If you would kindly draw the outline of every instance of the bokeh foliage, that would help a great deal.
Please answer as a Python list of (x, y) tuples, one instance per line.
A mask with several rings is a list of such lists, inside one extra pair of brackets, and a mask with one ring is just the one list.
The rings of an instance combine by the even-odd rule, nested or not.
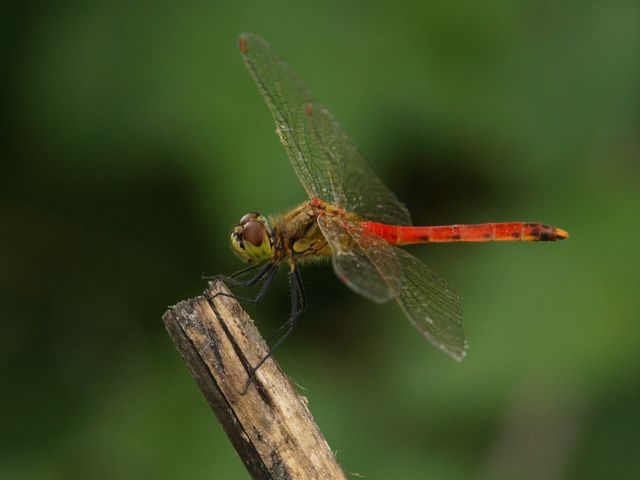
[[(552, 222), (570, 231), (572, 238), (559, 244), (441, 245), (411, 249), (448, 279), (462, 296), (470, 352), (460, 365), (439, 353), (414, 332), (394, 305), (375, 306), (349, 292), (325, 265), (304, 270), (310, 308), (299, 329), (277, 356), (285, 368), (305, 390), (311, 409), (346, 470), (372, 478), (621, 478), (640, 471), (640, 402), (638, 214), (640, 181), (640, 6), (636, 0), (593, 1), (383, 2), (116, 2), (7, 2), (0, 7), (2, 179), (0, 186), (0, 303), (2, 307), (0, 477), (13, 479), (128, 478), (248, 478), (169, 340), (159, 319), (168, 305), (203, 291), (202, 273), (232, 272), (240, 266), (226, 245), (230, 225), (247, 211), (279, 212), (305, 197), (273, 132), (272, 120), (242, 64), (235, 38), (243, 31), (259, 31), (306, 81), (318, 99), (330, 108), (382, 178), (409, 207), (416, 224), (524, 220)], [(265, 333), (283, 321), (288, 306), (287, 285), (281, 278), (262, 307), (249, 309)]]

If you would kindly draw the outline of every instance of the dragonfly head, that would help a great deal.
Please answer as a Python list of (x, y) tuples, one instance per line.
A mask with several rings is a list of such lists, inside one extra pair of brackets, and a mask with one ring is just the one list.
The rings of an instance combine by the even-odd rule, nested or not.
[(257, 212), (253, 212), (245, 215), (240, 219), (239, 223), (234, 226), (230, 239), (232, 250), (243, 260), (248, 263), (260, 262), (270, 260), (273, 254), (273, 246), (272, 231), (269, 227), (265, 219)]

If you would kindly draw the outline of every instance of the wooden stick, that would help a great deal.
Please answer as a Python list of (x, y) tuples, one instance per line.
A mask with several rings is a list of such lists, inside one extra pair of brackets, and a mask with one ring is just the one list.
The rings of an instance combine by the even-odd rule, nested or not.
[(203, 296), (181, 302), (165, 312), (163, 319), (170, 336), (253, 479), (319, 479), (333, 480), (346, 478), (307, 407), (305, 398), (298, 395), (287, 377), (273, 359), (269, 359), (259, 368), (253, 381), (245, 392), (250, 367), (257, 364), (268, 352), (267, 346), (249, 316), (232, 297), (219, 295), (210, 300), (217, 293), (230, 293), (222, 282), (211, 283)]

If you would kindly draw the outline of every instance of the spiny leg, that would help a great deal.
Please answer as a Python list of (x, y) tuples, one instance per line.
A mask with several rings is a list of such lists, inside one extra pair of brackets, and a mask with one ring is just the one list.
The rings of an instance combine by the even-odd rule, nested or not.
[(301, 277), (295, 266), (292, 266), (290, 273), (291, 293), (291, 313), (289, 319), (272, 334), (268, 341), (283, 330), (286, 330), (282, 335), (270, 349), (266, 355), (260, 360), (256, 366), (250, 369), (246, 385), (244, 390), (245, 394), (254, 379), (257, 371), (274, 353), (279, 346), (287, 339), (297, 324), (300, 315), (306, 307), (306, 299)]
[[(252, 286), (261, 281), (265, 281), (254, 298), (223, 292), (219, 292), (207, 298), (211, 300), (219, 296), (226, 296), (244, 302), (252, 304), (258, 304), (263, 300), (279, 269), (278, 265), (274, 263), (267, 263), (256, 275), (247, 281), (241, 282), (234, 280), (230, 282), (232, 286), (247, 288)], [(245, 271), (249, 271), (246, 268)]]
[[(231, 285), (230, 286), (247, 288), (257, 283), (268, 271), (274, 264), (270, 261), (265, 263), (259, 263), (248, 267), (229, 275), (222, 274), (213, 276), (203, 276), (202, 279), (211, 281), (220, 280)], [(239, 280), (236, 278), (242, 276), (245, 274), (253, 271), (259, 268), (261, 267), (257, 274), (247, 280)]]
[[(298, 316), (305, 311), (307, 306), (306, 301), (306, 295), (300, 272), (297, 268), (295, 271), (290, 273), (290, 278), (291, 288), (290, 292), (292, 297), (292, 317), (293, 315), (293, 304), (294, 300), (293, 295), (297, 294), (298, 295), (296, 307), (296, 312)], [(289, 320), (280, 325), (276, 330), (272, 332), (266, 340), (267, 344), (268, 344), (284, 330), (289, 328), (291, 321)], [(279, 345), (280, 341), (275, 344)], [(275, 345), (272, 350), (275, 350)]]
[(221, 280), (225, 281), (230, 282), (234, 280), (238, 277), (242, 276), (247, 273), (251, 272), (264, 265), (261, 263), (256, 263), (248, 266), (229, 275), (220, 274), (211, 276), (212, 275), (206, 275), (203, 273), (201, 277), (204, 280), (212, 281)]
[(300, 271), (296, 270), (294, 278), (297, 282), (297, 286), (298, 290), (300, 306), (299, 312), (302, 313), (306, 311), (307, 306), (307, 302), (306, 291), (302, 279)]

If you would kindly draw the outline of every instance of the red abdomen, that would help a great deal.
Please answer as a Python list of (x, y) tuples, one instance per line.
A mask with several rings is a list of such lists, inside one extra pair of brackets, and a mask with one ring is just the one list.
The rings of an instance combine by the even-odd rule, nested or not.
[(433, 226), (420, 227), (388, 225), (374, 222), (363, 222), (362, 225), (365, 230), (381, 237), (393, 245), (404, 245), (426, 243), (459, 242), (524, 241), (553, 241), (568, 238), (568, 233), (562, 229), (539, 223), (512, 222), (504, 223), (492, 223), (465, 225)]

